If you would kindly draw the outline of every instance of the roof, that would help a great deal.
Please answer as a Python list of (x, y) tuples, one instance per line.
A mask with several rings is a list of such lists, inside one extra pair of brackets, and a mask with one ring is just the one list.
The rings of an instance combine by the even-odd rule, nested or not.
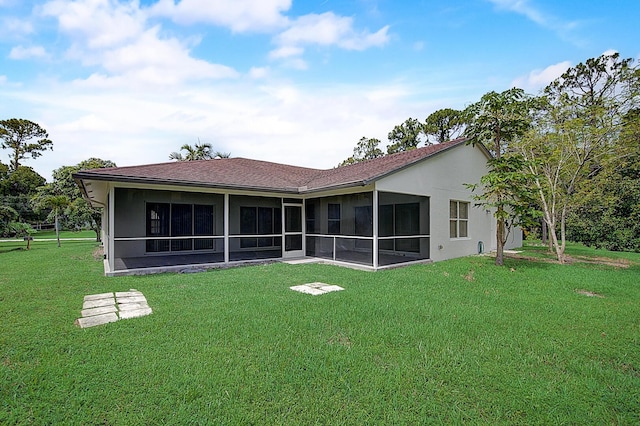
[(185, 161), (123, 167), (84, 170), (73, 175), (76, 180), (89, 180), (176, 185), (230, 189), (260, 190), (287, 193), (302, 193), (346, 187), (363, 186), (452, 148), (465, 143), (466, 139), (461, 138), (452, 141), (419, 148), (328, 170), (314, 169), (243, 158), (227, 158), (211, 160)]

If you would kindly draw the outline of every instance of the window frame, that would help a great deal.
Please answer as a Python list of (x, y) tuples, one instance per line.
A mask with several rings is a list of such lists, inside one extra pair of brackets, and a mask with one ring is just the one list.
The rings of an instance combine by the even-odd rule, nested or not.
[[(469, 220), (470, 202), (459, 200), (450, 200), (449, 207), (449, 227), (450, 239), (469, 239)], [(461, 205), (465, 207), (463, 211)], [(462, 217), (463, 213), (467, 217)]]
[[(146, 236), (154, 239), (146, 239), (145, 253), (165, 253), (190, 251), (200, 252), (204, 250), (214, 250), (214, 237), (218, 237), (216, 233), (215, 214), (215, 205), (211, 204), (191, 203), (145, 202), (145, 222)], [(199, 221), (200, 227), (196, 222), (196, 210), (207, 210), (204, 215), (209, 217), (210, 224)], [(202, 229), (202, 225), (210, 230), (210, 234), (196, 228)], [(213, 238), (196, 238), (192, 237), (209, 237)], [(157, 237), (167, 237), (167, 239), (161, 239)]]

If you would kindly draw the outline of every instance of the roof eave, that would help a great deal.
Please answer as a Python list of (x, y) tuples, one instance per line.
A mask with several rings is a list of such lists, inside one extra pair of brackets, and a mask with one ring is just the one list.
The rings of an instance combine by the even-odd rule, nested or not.
[(84, 174), (80, 172), (73, 175), (75, 181), (82, 180), (96, 180), (123, 183), (133, 183), (155, 185), (181, 186), (227, 190), (240, 190), (266, 192), (270, 192), (286, 194), (299, 194), (298, 188), (283, 188), (265, 187), (246, 185), (218, 184), (178, 180), (172, 180), (138, 177), (124, 176), (101, 174)]
[(329, 185), (320, 187), (316, 187), (309, 189), (305, 189), (306, 187), (299, 188), (299, 194), (308, 194), (327, 191), (333, 190), (337, 190), (349, 188), (360, 187), (367, 186), (370, 182), (362, 180), (358, 180), (360, 181), (356, 181), (334, 185)]

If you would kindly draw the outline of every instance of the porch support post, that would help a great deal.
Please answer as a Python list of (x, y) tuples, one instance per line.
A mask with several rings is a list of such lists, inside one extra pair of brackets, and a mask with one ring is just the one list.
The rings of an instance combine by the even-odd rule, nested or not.
[(303, 199), (301, 218), (302, 222), (301, 224), (302, 228), (302, 247), (303, 257), (306, 257), (306, 199)]
[(378, 190), (374, 188), (373, 193), (373, 239), (373, 268), (377, 270), (379, 261), (378, 256), (378, 213), (379, 197)]
[(115, 224), (115, 189), (111, 184), (110, 186), (108, 196), (108, 214), (107, 243), (108, 241), (107, 250), (107, 260), (110, 273), (115, 270), (115, 261), (114, 256), (115, 250), (114, 246)]
[(229, 263), (230, 256), (229, 255), (229, 209), (230, 211), (229, 202), (229, 194), (225, 192), (224, 197), (224, 262)]

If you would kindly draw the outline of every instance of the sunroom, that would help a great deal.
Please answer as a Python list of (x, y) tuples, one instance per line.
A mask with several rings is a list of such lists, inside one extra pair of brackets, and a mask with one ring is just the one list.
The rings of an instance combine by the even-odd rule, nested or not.
[(113, 237), (112, 253), (107, 253), (109, 274), (128, 272), (152, 272), (156, 269), (183, 269), (188, 265), (210, 266), (275, 259), (310, 258), (339, 263), (351, 264), (374, 269), (396, 264), (429, 259), (429, 197), (374, 191), (306, 198), (210, 193), (115, 187), (110, 221)]

